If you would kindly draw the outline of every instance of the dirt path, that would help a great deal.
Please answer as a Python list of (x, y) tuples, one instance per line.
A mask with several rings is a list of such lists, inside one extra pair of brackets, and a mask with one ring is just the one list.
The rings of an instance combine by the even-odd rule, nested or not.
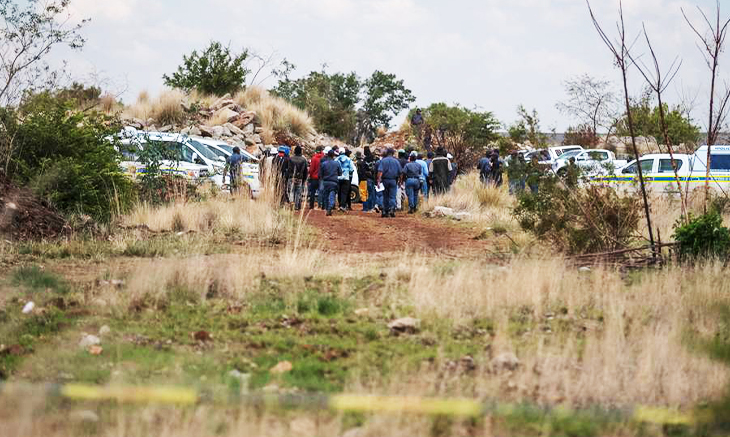
[(305, 218), (308, 224), (319, 229), (324, 237), (323, 241), (326, 249), (335, 252), (362, 253), (412, 252), (429, 255), (440, 254), (462, 257), (484, 254), (489, 246), (489, 242), (476, 240), (477, 231), (445, 220), (431, 219), (403, 214), (395, 218), (384, 219), (377, 214), (352, 211), (345, 214), (340, 213), (328, 218), (322, 211), (313, 211)]

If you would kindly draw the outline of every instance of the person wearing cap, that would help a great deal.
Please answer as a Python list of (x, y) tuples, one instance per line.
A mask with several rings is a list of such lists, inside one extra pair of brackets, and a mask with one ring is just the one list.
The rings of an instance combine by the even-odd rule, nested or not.
[(331, 148), (326, 156), (329, 158), (321, 160), (320, 170), (319, 172), (323, 195), (324, 206), (327, 216), (331, 216), (336, 200), (336, 194), (339, 188), (339, 178), (342, 174), (342, 170), (338, 161), (335, 160), (335, 151)]
[(408, 198), (409, 209), (408, 213), (411, 214), (415, 213), (417, 208), (419, 191), (420, 191), (421, 179), (423, 172), (421, 165), (416, 162), (417, 155), (413, 152), (409, 157), (409, 161), (403, 169), (402, 171), (403, 179), (405, 182), (405, 187)]
[(447, 190), (449, 186), (449, 177), (452, 170), (452, 165), (447, 156), (447, 152), (443, 147), (439, 147), (436, 152), (437, 157), (432, 160), (429, 168), (429, 172), (432, 177), (433, 185), (433, 190), (435, 194), (444, 194)]
[(354, 170), (354, 165), (352, 161), (349, 157), (350, 151), (346, 149), (341, 151), (337, 159), (337, 160), (340, 165), (342, 172), (339, 178), (339, 207), (341, 211), (347, 210), (348, 204), (350, 198), (351, 176)]
[(382, 217), (395, 217), (396, 197), (397, 192), (398, 180), (401, 176), (402, 169), (398, 160), (393, 157), (395, 153), (393, 149), (388, 149), (386, 153), (386, 157), (381, 160), (378, 167), (377, 176), (377, 182), (379, 186), (382, 182), (384, 189), (384, 201)]
[(293, 198), (294, 208), (298, 212), (301, 208), (303, 191), (308, 175), (308, 167), (307, 160), (302, 155), (302, 149), (299, 145), (294, 148), (294, 156), (290, 159), (290, 163), (287, 178), (291, 184), (291, 190)]
[[(314, 154), (310, 161), (308, 176), (308, 185), (307, 196), (308, 206), (310, 210), (314, 209), (315, 199), (317, 197), (317, 193), (320, 188), (319, 173), (321, 161), (324, 155), (322, 146), (317, 146)], [(317, 203), (322, 210), (321, 195), (320, 195)]]
[(453, 157), (450, 153), (446, 155), (449, 160), (450, 160), (452, 168), (449, 174), (449, 187), (452, 187), (455, 182), (458, 175), (458, 166), (456, 162), (454, 161)]

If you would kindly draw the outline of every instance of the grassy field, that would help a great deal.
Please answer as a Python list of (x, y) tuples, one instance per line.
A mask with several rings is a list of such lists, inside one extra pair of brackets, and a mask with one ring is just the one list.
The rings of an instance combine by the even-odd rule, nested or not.
[[(496, 262), (489, 255), (460, 257), (392, 250), (369, 254), (333, 249), (305, 216), (276, 208), (275, 202), (217, 198), (200, 203), (154, 208), (142, 205), (97, 236), (76, 235), (63, 241), (39, 243), (0, 243), (0, 378), (17, 382), (187, 386), (213, 393), (335, 394), (342, 393), (466, 398), (503, 406), (478, 419), (386, 414), (342, 413), (312, 409), (248, 408), (203, 404), (194, 407), (120, 406), (113, 402), (89, 403), (47, 398), (41, 395), (0, 396), (0, 422), (9, 435), (185, 435), (320, 435), (324, 436), (437, 435), (712, 435), (722, 425), (695, 427), (660, 426), (633, 421), (630, 412), (638, 405), (666, 408), (682, 412), (715, 411), (720, 423), (729, 383), (728, 354), (730, 291), (726, 268), (719, 262), (629, 272), (602, 266), (580, 269), (520, 231), (508, 212), (513, 200), (502, 191), (477, 189), (471, 176), (450, 197), (430, 201), (425, 210), (444, 204), (473, 213), (467, 222), (413, 216), (398, 223), (436, 221), (447, 234), (466, 231), (492, 242), (508, 234), (513, 250)], [(78, 345), (86, 333), (100, 337), (101, 352), (95, 355)], [(420, 322), (403, 333), (389, 328), (390, 322), (407, 316)], [(656, 208), (666, 208), (661, 222), (671, 222), (672, 204), (656, 201)], [(30, 300), (37, 306), (29, 315), (21, 311)]]

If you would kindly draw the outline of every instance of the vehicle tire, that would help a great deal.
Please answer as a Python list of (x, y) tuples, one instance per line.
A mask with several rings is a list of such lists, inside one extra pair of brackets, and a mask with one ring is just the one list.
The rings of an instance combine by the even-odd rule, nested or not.
[(557, 171), (557, 175), (562, 178), (565, 178), (567, 175), (567, 170), (564, 166), (563, 168), (561, 168)]
[(350, 198), (351, 202), (354, 203), (360, 203), (361, 201), (360, 191), (359, 187), (355, 186), (356, 185), (351, 185)]

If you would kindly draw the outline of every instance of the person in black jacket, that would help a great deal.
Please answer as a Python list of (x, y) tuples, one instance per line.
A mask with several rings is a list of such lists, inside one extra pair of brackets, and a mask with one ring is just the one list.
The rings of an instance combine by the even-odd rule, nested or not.
[(289, 168), (287, 179), (291, 181), (291, 188), (295, 210), (299, 211), (301, 209), (302, 197), (304, 188), (308, 174), (308, 164), (306, 159), (302, 155), (302, 149), (300, 146), (296, 146), (294, 150), (294, 156), (291, 158)]
[(435, 194), (443, 194), (448, 190), (449, 184), (449, 179), (453, 168), (450, 161), (447, 157), (447, 153), (445, 149), (439, 148), (436, 153), (437, 157), (431, 161), (429, 168), (429, 174), (431, 175), (433, 184), (433, 190)]
[(272, 174), (274, 177), (273, 181), (275, 185), (275, 190), (279, 193), (282, 206), (289, 203), (289, 195), (288, 190), (289, 186), (289, 182), (288, 178), (290, 165), (290, 159), (288, 156), (288, 147), (284, 146), (280, 146), (278, 149), (278, 155), (272, 160)]

